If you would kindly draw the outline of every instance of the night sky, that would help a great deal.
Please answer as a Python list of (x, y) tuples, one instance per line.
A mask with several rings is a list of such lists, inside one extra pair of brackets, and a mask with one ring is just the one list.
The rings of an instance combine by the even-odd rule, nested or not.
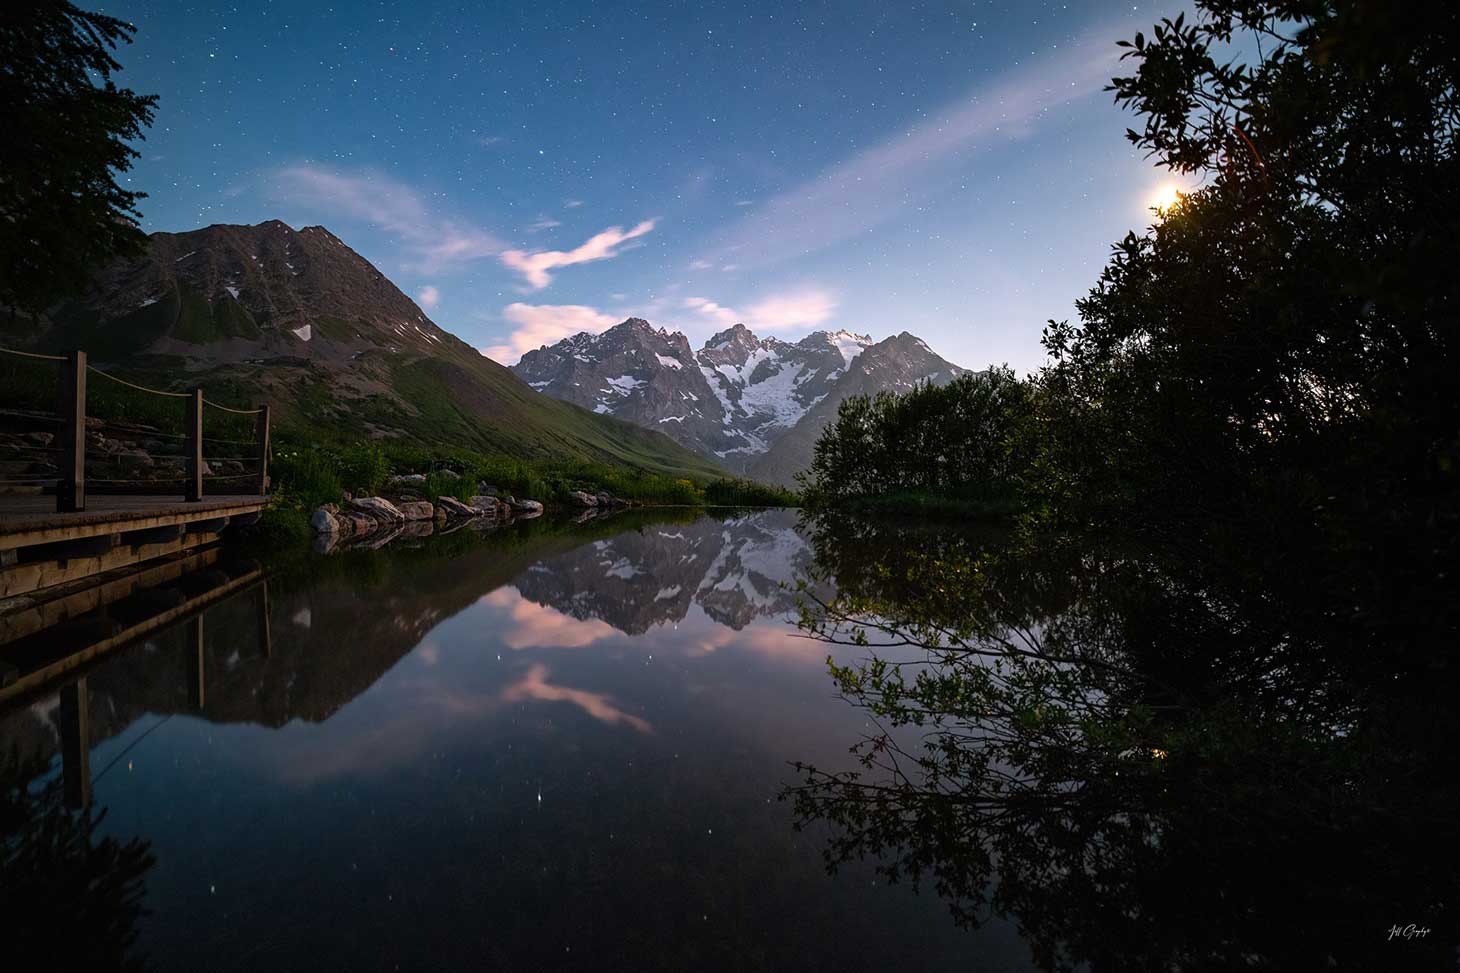
[(580, 330), (601, 330), (632, 314), (686, 333), (695, 345), (732, 322), (790, 339), (819, 328), (847, 328), (880, 338), (907, 329), (962, 366), (1007, 362), (1026, 372), (1044, 358), (1037, 338), (1046, 319), (1073, 317), (1073, 301), (1093, 284), (1114, 240), (1154, 219), (1149, 206), (1178, 180), (1141, 157), (1122, 136), (1137, 121), (1100, 89), (1120, 68), (1114, 43), (1181, 9), (1178, 3), (775, 3), (237, 4), (138, 2), (101, 8), (138, 26), (135, 43), (120, 52), (122, 85), (160, 96), (159, 111), (128, 184), (151, 194), (142, 204), (147, 231), (281, 219), (295, 227), (324, 224), (387, 274), (439, 323), (502, 362)]

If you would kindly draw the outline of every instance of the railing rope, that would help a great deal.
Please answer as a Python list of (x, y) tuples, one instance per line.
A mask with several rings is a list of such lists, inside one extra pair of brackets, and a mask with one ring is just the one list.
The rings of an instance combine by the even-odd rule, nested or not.
[[(63, 426), (56, 448), (62, 466), (56, 478), (57, 512), (78, 512), (86, 510), (87, 372), (143, 393), (186, 400), (184, 432), (181, 436), (148, 428), (146, 435), (184, 440), (186, 477), (181, 478), (184, 498), (191, 503), (204, 499), (204, 480), (242, 480), (251, 484), (259, 495), (267, 494), (270, 441), (270, 408), (266, 403), (252, 409), (236, 409), (204, 398), (201, 387), (187, 392), (170, 392), (137, 384), (88, 364), (86, 352), (78, 349), (64, 356), (35, 353), (0, 347), (0, 354), (60, 363), (57, 418), (40, 417)], [(204, 475), (204, 442), (223, 443), (253, 447), (253, 456), (228, 457), (232, 460), (257, 463), (255, 471), (233, 475)], [(256, 417), (253, 440), (204, 437), (203, 412), (206, 405), (234, 415)], [(131, 480), (92, 478), (93, 483), (110, 484), (179, 482), (174, 477)], [(47, 483), (48, 477), (34, 477), (35, 483)]]

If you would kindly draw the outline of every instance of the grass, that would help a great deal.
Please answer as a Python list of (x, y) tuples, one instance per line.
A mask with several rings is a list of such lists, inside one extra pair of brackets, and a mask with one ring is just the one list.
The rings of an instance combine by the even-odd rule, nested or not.
[(389, 475), (422, 474), (427, 478), (420, 492), (433, 501), (444, 495), (466, 500), (484, 491), (539, 500), (546, 503), (563, 503), (573, 491), (603, 492), (645, 505), (678, 505), (795, 506), (800, 500), (794, 493), (740, 479), (676, 477), (622, 466), (580, 461), (527, 461), (519, 458), (461, 448), (439, 448), (388, 442), (359, 443), (341, 446), (282, 437), (276, 441), (271, 469), (276, 492), (305, 508), (341, 500), (346, 490), (357, 496), (378, 491)]

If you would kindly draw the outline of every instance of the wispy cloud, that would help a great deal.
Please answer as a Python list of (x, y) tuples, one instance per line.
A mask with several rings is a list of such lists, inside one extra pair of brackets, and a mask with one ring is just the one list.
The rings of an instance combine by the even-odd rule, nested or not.
[(484, 136), (479, 136), (476, 140), (479, 145), (483, 147), (493, 147), (505, 143), (508, 139), (503, 136), (489, 135)]
[(504, 251), (500, 257), (502, 263), (521, 274), (533, 289), (543, 289), (551, 283), (552, 277), (549, 272), (558, 268), (617, 257), (624, 243), (644, 235), (653, 230), (656, 220), (644, 220), (626, 232), (620, 227), (611, 227), (595, 235), (583, 244), (570, 251), (543, 251), (529, 252), (518, 250)]
[(832, 318), (838, 303), (832, 294), (819, 288), (807, 288), (802, 290), (771, 295), (739, 311), (702, 297), (690, 297), (683, 300), (683, 306), (721, 325), (744, 323), (753, 330), (763, 331), (817, 326)]
[(526, 227), (529, 232), (537, 232), (558, 227), (562, 225), (561, 221), (549, 216), (543, 215)]
[(439, 304), (440, 297), (440, 293), (437, 287), (430, 285), (426, 285), (418, 292), (417, 297), (419, 303), (424, 307), (429, 309), (434, 308)]
[(1049, 109), (1097, 95), (1117, 68), (1115, 40), (1127, 33), (1116, 23), (1088, 30), (1077, 43), (1029, 60), (998, 80), (973, 89), (919, 123), (890, 135), (886, 140), (844, 159), (810, 180), (764, 202), (712, 238), (707, 256), (721, 260), (743, 247), (742, 262), (761, 266), (800, 256), (842, 242), (907, 213), (909, 209), (967, 174), (967, 156), (987, 146), (1027, 137)]
[(549, 345), (577, 333), (585, 331), (599, 333), (618, 323), (620, 319), (589, 306), (577, 305), (532, 305), (514, 302), (503, 309), (502, 317), (516, 326), (504, 343), (480, 349), (484, 355), (503, 364), (514, 364), (527, 352), (544, 345)]
[(580, 207), (584, 205), (584, 201), (577, 199), (568, 199), (563, 202), (563, 207), (571, 209)]
[(407, 268), (435, 274), (448, 267), (500, 254), (505, 244), (487, 230), (436, 215), (413, 188), (382, 174), (368, 171), (348, 173), (302, 163), (276, 171), (269, 187), (273, 195), (284, 200), (351, 218), (365, 220), (395, 234), (407, 250)]
[(652, 733), (652, 725), (642, 718), (627, 712), (615, 704), (611, 696), (553, 684), (548, 681), (549, 670), (544, 665), (537, 663), (530, 666), (528, 672), (519, 680), (504, 688), (500, 696), (504, 702), (513, 703), (529, 700), (570, 703), (599, 721), (609, 724), (624, 724), (642, 733)]
[(714, 265), (712, 261), (701, 259), (695, 259), (690, 262), (689, 269), (694, 270), (703, 270), (712, 268)]

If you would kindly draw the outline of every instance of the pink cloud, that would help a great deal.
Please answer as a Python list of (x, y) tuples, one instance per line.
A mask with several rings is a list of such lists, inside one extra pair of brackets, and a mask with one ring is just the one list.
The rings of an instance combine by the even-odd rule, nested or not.
[(595, 235), (583, 244), (570, 251), (543, 251), (529, 252), (518, 250), (509, 250), (501, 253), (500, 258), (503, 264), (521, 274), (533, 289), (543, 289), (552, 282), (551, 270), (568, 266), (618, 257), (622, 244), (653, 231), (656, 220), (644, 220), (626, 232), (620, 227), (611, 227)]
[(564, 338), (583, 331), (599, 333), (618, 323), (620, 319), (589, 306), (577, 305), (531, 305), (514, 302), (503, 309), (502, 317), (517, 327), (504, 343), (481, 348), (482, 353), (500, 363), (513, 365), (525, 353), (543, 345), (552, 344)]
[(595, 693), (551, 684), (548, 680), (549, 671), (543, 664), (533, 664), (523, 678), (504, 689), (500, 698), (505, 702), (518, 702), (528, 700), (551, 702), (567, 702), (578, 707), (596, 719), (609, 724), (623, 723), (642, 733), (652, 733), (652, 727), (648, 722), (619, 708), (607, 694)]
[(818, 288), (809, 288), (797, 291), (771, 295), (751, 305), (742, 312), (722, 305), (702, 297), (685, 298), (684, 306), (722, 325), (726, 325), (742, 322), (755, 331), (763, 331), (816, 326), (830, 319), (838, 305), (833, 294)]
[(419, 303), (424, 307), (430, 309), (434, 308), (439, 304), (440, 296), (440, 292), (435, 286), (427, 285), (422, 288), (418, 293), (417, 298)]

